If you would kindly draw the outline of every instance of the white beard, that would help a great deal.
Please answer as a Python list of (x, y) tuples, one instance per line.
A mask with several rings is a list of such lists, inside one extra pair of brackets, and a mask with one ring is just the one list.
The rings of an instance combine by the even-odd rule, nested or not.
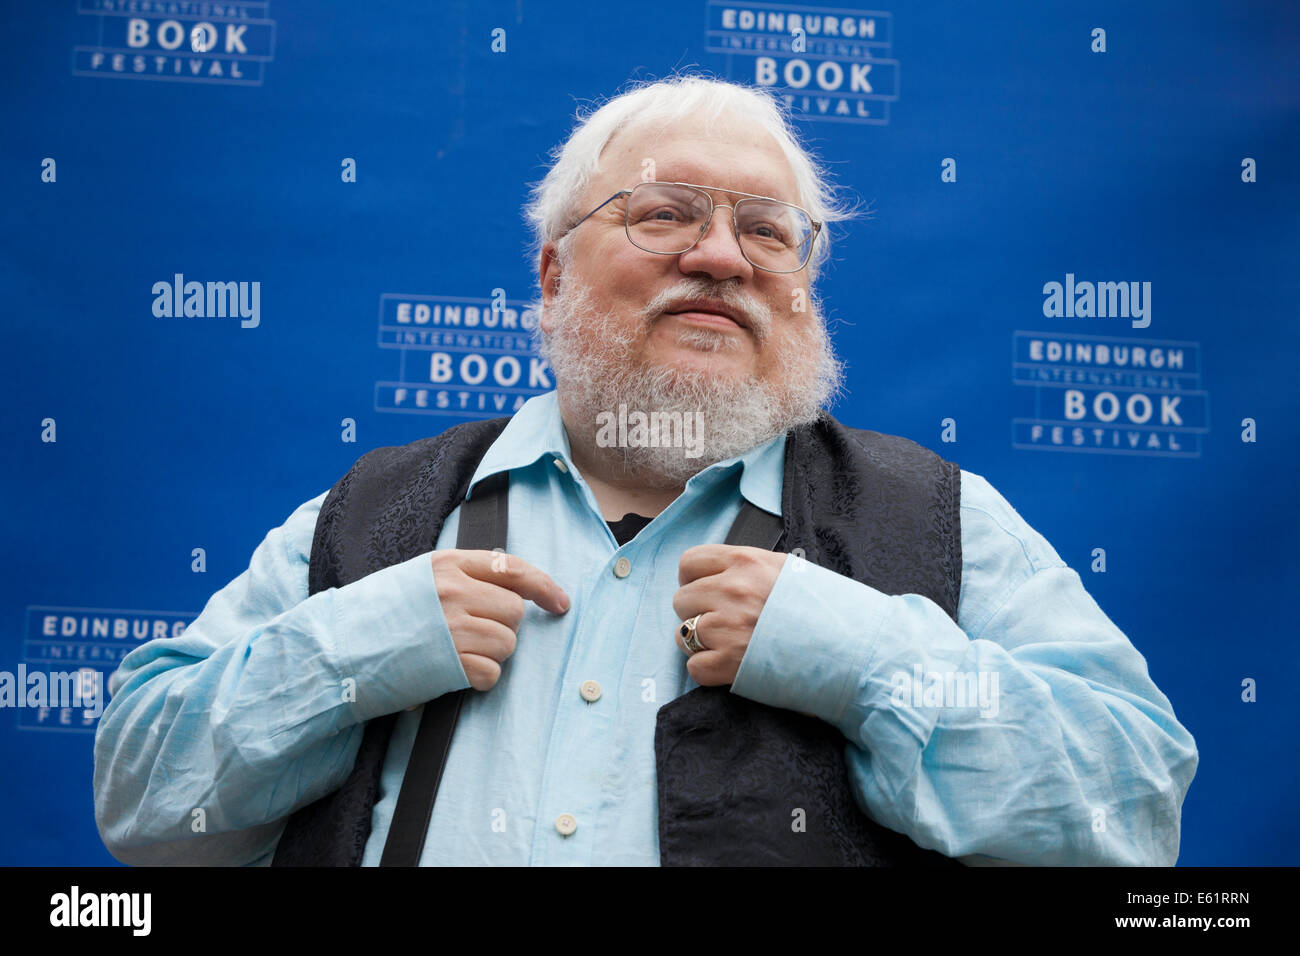
[[(602, 461), (604, 466), (653, 490), (680, 489), (690, 477), (715, 463), (741, 455), (796, 426), (817, 421), (823, 405), (843, 387), (843, 364), (836, 358), (815, 300), (811, 304), (813, 323), (806, 343), (780, 352), (777, 381), (764, 382), (751, 375), (704, 377), (667, 366), (646, 364), (638, 354), (644, 347), (653, 321), (668, 307), (687, 298), (716, 298), (748, 315), (755, 342), (761, 346), (770, 338), (772, 316), (760, 301), (728, 285), (697, 277), (685, 278), (649, 302), (636, 323), (621, 323), (591, 307), (591, 291), (568, 274), (547, 311), (554, 327), (549, 335), (536, 330), (538, 349), (551, 366), (571, 441)], [(702, 425), (702, 440), (680, 446), (599, 447), (596, 440), (601, 412), (618, 416), (620, 405), (644, 412), (677, 413)], [(679, 331), (678, 342), (705, 352), (739, 349), (743, 343), (734, 332), (692, 328)]]

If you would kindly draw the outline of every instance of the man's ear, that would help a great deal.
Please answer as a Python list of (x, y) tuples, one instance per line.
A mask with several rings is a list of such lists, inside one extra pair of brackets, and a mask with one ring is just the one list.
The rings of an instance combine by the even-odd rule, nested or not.
[(558, 291), (562, 268), (557, 257), (557, 243), (548, 241), (541, 250), (539, 265), (539, 277), (544, 307), (549, 304)]

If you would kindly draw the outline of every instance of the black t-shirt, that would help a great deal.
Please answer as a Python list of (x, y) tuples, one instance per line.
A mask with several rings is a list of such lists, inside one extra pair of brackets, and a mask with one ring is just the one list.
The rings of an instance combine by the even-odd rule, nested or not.
[(614, 535), (617, 542), (620, 547), (627, 543), (643, 528), (651, 522), (652, 518), (628, 512), (619, 520), (606, 522)]

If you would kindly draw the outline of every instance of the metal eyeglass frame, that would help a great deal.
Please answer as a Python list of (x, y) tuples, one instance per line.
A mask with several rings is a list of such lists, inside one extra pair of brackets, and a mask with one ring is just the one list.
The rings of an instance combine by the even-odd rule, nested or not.
[[(637, 243), (631, 235), (627, 208), (624, 212), (625, 234), (635, 247), (652, 254), (663, 255), (682, 255), (694, 248), (709, 230), (714, 212), (719, 205), (732, 210), (733, 218), (732, 231), (742, 255), (755, 269), (776, 274), (792, 274), (803, 270), (811, 260), (815, 243), (824, 223), (814, 219), (808, 211), (800, 206), (769, 197), (732, 190), (681, 182), (648, 181), (630, 189), (620, 190), (593, 209), (567, 230), (560, 238), (572, 231), (609, 203), (620, 197), (630, 195), (634, 189), (644, 185), (671, 185), (691, 187), (700, 193), (710, 204), (709, 214), (696, 239), (687, 248), (677, 252), (663, 252), (647, 249)], [(775, 270), (755, 263), (748, 255), (741, 240), (735, 214), (735, 206), (744, 203), (743, 199), (736, 204), (716, 204), (706, 189), (776, 203), (797, 209), (806, 215), (812, 226), (812, 233), (808, 240), (808, 249), (803, 261), (797, 268), (789, 270)]]

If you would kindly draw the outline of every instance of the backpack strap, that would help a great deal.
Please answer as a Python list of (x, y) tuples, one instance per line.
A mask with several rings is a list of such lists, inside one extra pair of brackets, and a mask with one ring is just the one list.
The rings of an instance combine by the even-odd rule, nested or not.
[[(403, 780), (379, 866), (417, 866), (425, 844), (433, 807), (450, 749), (453, 734), (467, 689), (461, 689), (444, 695), (424, 705), (422, 717)], [(484, 479), (473, 490), (473, 496), (464, 501), (460, 509), (457, 548), (464, 550), (505, 550), (507, 532), (509, 472), (503, 471)]]

